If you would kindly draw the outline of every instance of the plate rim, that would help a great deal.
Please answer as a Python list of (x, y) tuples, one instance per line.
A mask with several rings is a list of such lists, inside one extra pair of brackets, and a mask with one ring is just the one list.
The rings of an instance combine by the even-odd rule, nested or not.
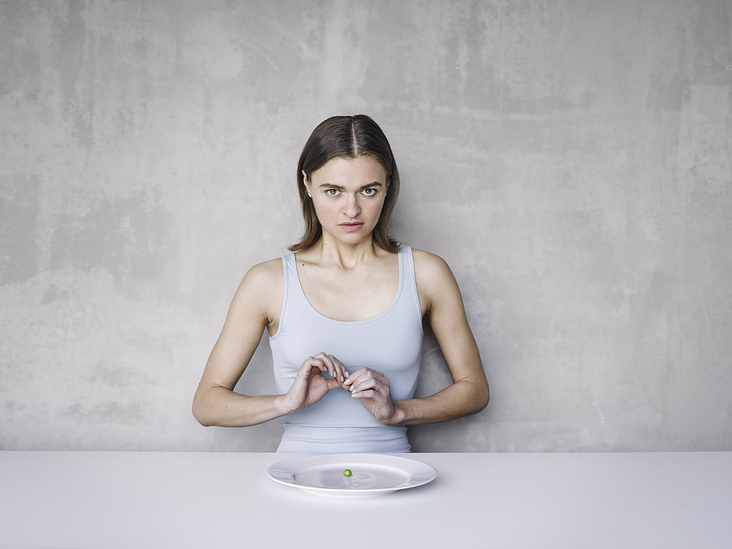
[[(267, 470), (267, 476), (272, 480), (280, 484), (301, 489), (307, 492), (315, 492), (324, 494), (360, 496), (392, 493), (398, 491), (422, 486), (431, 482), (437, 477), (437, 471), (433, 466), (420, 460), (392, 454), (380, 453), (348, 453), (320, 454), (316, 453), (302, 456), (284, 459), (270, 465)], [(340, 459), (347, 459), (352, 463), (367, 456), (390, 461), (402, 462), (407, 461), (425, 469), (426, 478), (413, 483), (402, 484), (397, 486), (380, 488), (367, 488), (357, 489), (308, 486), (273, 476), (273, 470), (285, 463), (332, 458), (336, 461)]]

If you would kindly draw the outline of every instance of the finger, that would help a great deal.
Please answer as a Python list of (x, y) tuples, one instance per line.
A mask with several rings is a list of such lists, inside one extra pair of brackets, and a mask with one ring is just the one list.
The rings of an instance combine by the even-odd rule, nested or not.
[(387, 391), (389, 388), (389, 380), (380, 372), (368, 369), (366, 372), (355, 378), (350, 386), (352, 391), (358, 392), (367, 389), (377, 387), (386, 387)]
[(327, 370), (322, 361), (314, 357), (308, 357), (303, 364), (299, 372), (297, 372), (307, 379), (311, 376), (313, 371), (315, 370), (321, 373)]
[(308, 362), (311, 366), (311, 368), (317, 368), (320, 372), (324, 374), (326, 373), (331, 374), (332, 366), (329, 368), (329, 364), (327, 358), (323, 353), (319, 353), (318, 355), (312, 356), (308, 358), (306, 362)]
[(339, 366), (340, 364), (337, 360), (333, 355), (328, 355), (321, 352), (317, 356), (325, 365), (330, 376), (338, 381), (341, 375)]
[(357, 399), (376, 399), (379, 394), (377, 390), (373, 389), (365, 389), (363, 390), (355, 391), (351, 392), (351, 397)]
[(345, 366), (336, 357), (332, 355), (327, 355), (332, 362), (334, 366), (335, 370), (335, 374), (333, 377), (341, 384), (343, 383), (347, 375), (347, 371)]
[(369, 378), (360, 380), (352, 386), (352, 394), (360, 395), (365, 393), (372, 398), (378, 395), (384, 396), (390, 394), (390, 389), (388, 379)]
[(348, 376), (344, 382), (344, 385), (351, 386), (364, 376), (367, 375), (370, 369), (366, 367), (364, 367), (357, 370), (353, 373)]
[(313, 361), (316, 366), (320, 371), (324, 373), (328, 371), (327, 364), (321, 359), (317, 357), (313, 357)]
[(364, 378), (362, 377), (355, 382), (351, 387), (353, 392), (360, 392), (365, 390), (372, 389), (376, 390), (380, 382), (377, 379), (369, 377), (370, 378)]

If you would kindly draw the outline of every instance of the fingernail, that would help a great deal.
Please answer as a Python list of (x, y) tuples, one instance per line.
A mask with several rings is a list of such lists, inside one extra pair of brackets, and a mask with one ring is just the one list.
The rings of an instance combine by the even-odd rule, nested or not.
[(357, 393), (355, 392), (353, 392), (352, 391), (351, 396), (355, 398), (357, 395)]

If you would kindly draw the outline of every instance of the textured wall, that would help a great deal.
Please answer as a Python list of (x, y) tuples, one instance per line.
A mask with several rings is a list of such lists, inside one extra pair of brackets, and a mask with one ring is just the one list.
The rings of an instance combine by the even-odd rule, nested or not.
[[(202, 428), (190, 416), (191, 398), (240, 277), (254, 263), (283, 254), (301, 231), (294, 177), (298, 154), (312, 128), (328, 115), (366, 112), (380, 122), (391, 141), (402, 171), (403, 190), (392, 227), (399, 240), (444, 256), (457, 275), (492, 387), (492, 402), (484, 413), (449, 424), (413, 428), (412, 442), (421, 451), (519, 451), (732, 450), (732, 41), (732, 3), (727, 0), (536, 0), (354, 2), (72, 1), (2, 1), (0, 13), (0, 449), (274, 450), (281, 432), (278, 422), (247, 429)], [(274, 392), (268, 346), (264, 341), (238, 388), (253, 395)], [(427, 339), (422, 394), (442, 388), (448, 378), (433, 340)]]

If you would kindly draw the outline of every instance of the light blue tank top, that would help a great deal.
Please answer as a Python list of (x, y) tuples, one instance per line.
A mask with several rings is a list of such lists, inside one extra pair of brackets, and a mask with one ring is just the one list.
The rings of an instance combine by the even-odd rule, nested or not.
[[(304, 360), (321, 352), (333, 355), (341, 361), (351, 374), (363, 366), (382, 372), (389, 380), (394, 401), (413, 398), (421, 365), (423, 334), (421, 309), (418, 296), (411, 248), (403, 245), (398, 253), (399, 267), (399, 284), (395, 297), (387, 309), (373, 317), (362, 321), (344, 322), (327, 318), (313, 308), (302, 290), (293, 253), (284, 256), (284, 296), (278, 331), (269, 339), (273, 357), (275, 381), (280, 395), (288, 392)], [(338, 388), (328, 393), (322, 400), (305, 410), (287, 417), (284, 426), (285, 431), (277, 452), (330, 453), (369, 452), (390, 453), (410, 451), (405, 427), (383, 425), (344, 389)]]

